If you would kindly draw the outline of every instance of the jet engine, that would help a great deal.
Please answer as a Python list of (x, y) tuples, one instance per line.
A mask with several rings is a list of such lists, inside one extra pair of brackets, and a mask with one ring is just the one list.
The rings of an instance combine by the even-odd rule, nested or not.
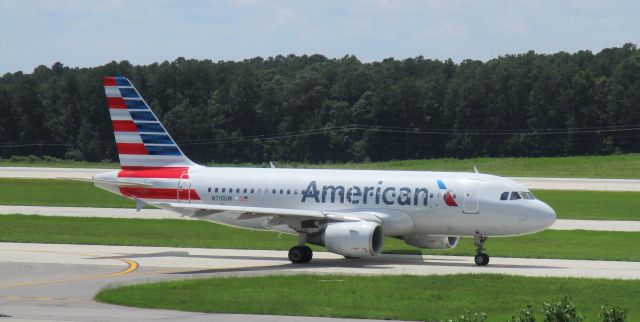
[(432, 249), (450, 249), (456, 247), (458, 242), (460, 238), (456, 236), (442, 236), (420, 235), (410, 235), (408, 236), (403, 236), (403, 240), (408, 244), (416, 247)]
[(346, 257), (366, 257), (379, 255), (382, 251), (384, 240), (381, 226), (377, 223), (364, 221), (356, 222), (340, 222), (328, 224), (321, 236), (308, 236), (311, 243), (324, 245), (328, 251), (342, 255)]

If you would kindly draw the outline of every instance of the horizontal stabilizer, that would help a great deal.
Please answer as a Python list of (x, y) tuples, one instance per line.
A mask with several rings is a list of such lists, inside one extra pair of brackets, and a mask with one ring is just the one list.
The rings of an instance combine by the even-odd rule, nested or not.
[(95, 179), (80, 178), (72, 177), (57, 177), (54, 179), (79, 181), (83, 182), (103, 184), (120, 187), (152, 187), (152, 184), (144, 183), (131, 182), (115, 180)]
[(153, 187), (153, 184), (146, 183), (142, 183), (130, 182), (114, 180), (110, 180), (94, 179), (95, 180), (90, 180), (91, 182), (99, 184), (105, 184), (120, 187)]

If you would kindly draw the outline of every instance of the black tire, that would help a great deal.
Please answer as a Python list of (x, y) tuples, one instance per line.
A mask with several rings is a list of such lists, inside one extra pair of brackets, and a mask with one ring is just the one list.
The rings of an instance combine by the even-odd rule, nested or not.
[(304, 263), (308, 263), (312, 258), (313, 256), (313, 252), (310, 247), (306, 246), (303, 246), (304, 256)]
[(483, 253), (480, 253), (475, 256), (474, 260), (477, 266), (486, 266), (489, 262), (489, 257), (488, 255)]
[(306, 263), (310, 261), (312, 257), (312, 251), (309, 247), (305, 246), (293, 246), (289, 251), (288, 256), (289, 260), (293, 263)]

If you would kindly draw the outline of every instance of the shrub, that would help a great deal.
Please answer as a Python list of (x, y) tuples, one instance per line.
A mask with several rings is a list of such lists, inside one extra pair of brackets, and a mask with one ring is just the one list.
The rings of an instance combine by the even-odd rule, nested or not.
[(599, 316), (600, 320), (604, 322), (622, 322), (626, 321), (627, 315), (627, 310), (617, 306), (602, 306), (602, 310)]
[(449, 322), (485, 322), (487, 319), (486, 313), (472, 313), (467, 311), (458, 317), (452, 320), (447, 321)]
[(571, 301), (570, 297), (566, 296), (555, 302), (550, 303), (548, 302), (544, 302), (543, 315), (544, 313), (544, 322), (579, 322), (583, 320), (583, 317), (577, 311), (574, 305)]
[(535, 322), (535, 319), (532, 307), (532, 305), (528, 303), (527, 308), (523, 309), (516, 315), (511, 317), (511, 322)]

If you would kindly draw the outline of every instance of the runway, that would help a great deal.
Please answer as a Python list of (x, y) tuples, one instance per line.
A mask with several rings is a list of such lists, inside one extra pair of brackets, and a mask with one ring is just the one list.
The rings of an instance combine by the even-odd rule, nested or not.
[[(159, 219), (168, 219), (197, 220), (175, 213), (160, 209), (142, 209), (139, 213), (131, 208), (99, 208), (77, 207), (58, 207), (36, 206), (8, 206), (0, 205), (0, 215), (13, 214), (34, 214), (46, 216), (98, 217), (105, 218), (118, 218)], [(594, 220), (580, 220), (560, 219), (549, 229), (558, 230), (580, 230), (634, 232), (640, 232), (640, 221), (616, 221)]]
[(170, 279), (179, 279), (218, 276), (237, 276), (295, 274), (436, 275), (467, 273), (496, 273), (529, 276), (579, 277), (617, 279), (640, 279), (640, 262), (591, 261), (571, 260), (506, 258), (492, 257), (490, 266), (476, 267), (471, 257), (418, 255), (387, 255), (366, 259), (347, 259), (327, 252), (315, 252), (313, 261), (306, 265), (290, 264), (285, 251), (275, 251), (119, 246), (0, 243), (0, 313), (19, 319), (33, 320), (132, 321), (180, 320), (199, 321), (212, 320), (240, 321), (325, 321), (330, 319), (290, 317), (192, 313), (163, 310), (138, 309), (98, 303), (92, 300), (95, 293), (105, 286), (121, 285)]
[[(530, 189), (553, 190), (580, 190), (603, 191), (640, 191), (640, 180), (630, 179), (594, 179), (572, 178), (545, 178), (523, 177), (512, 177), (510, 178), (522, 184)], [(0, 167), (0, 177), (13, 178), (75, 178), (90, 179), (95, 175), (102, 172), (111, 171), (116, 169), (75, 168), (17, 167)]]

